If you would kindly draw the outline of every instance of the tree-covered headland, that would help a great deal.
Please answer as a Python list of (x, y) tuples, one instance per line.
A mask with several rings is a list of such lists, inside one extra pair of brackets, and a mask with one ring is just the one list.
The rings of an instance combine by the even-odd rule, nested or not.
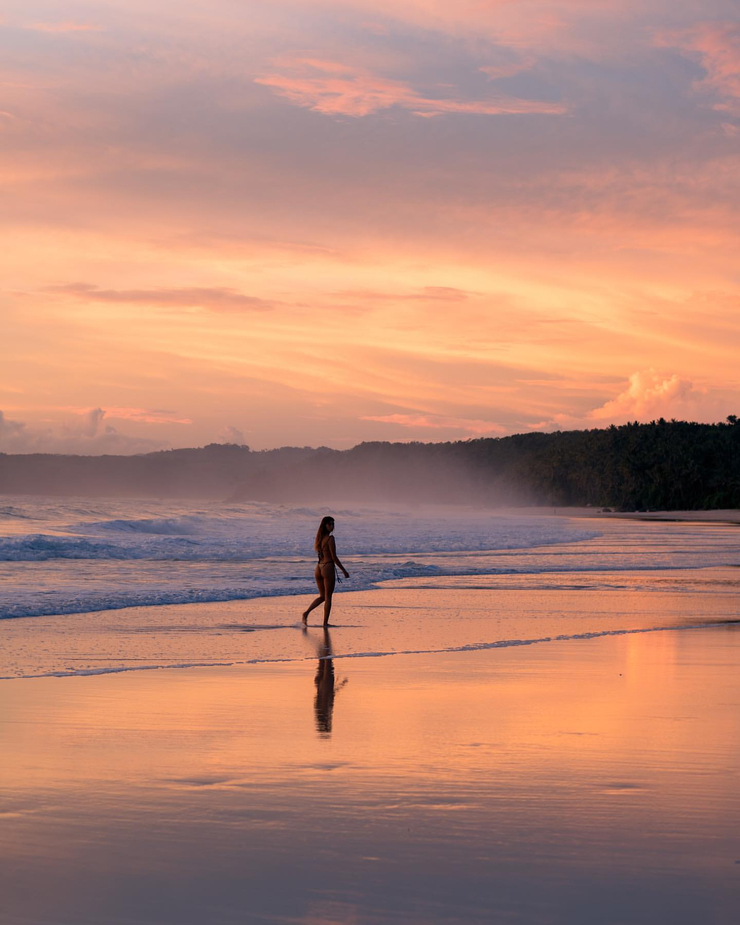
[(163, 451), (136, 456), (67, 456), (51, 454), (0, 455), (0, 493), (145, 497), (196, 497), (240, 500), (331, 503), (341, 500), (499, 505), (606, 506), (618, 511), (740, 508), (740, 421), (733, 414), (724, 423), (708, 424), (661, 420), (589, 430), (526, 434), (441, 443), (401, 442), (366, 442), (347, 450), (287, 447), (256, 452), (245, 446), (214, 444), (201, 448)]

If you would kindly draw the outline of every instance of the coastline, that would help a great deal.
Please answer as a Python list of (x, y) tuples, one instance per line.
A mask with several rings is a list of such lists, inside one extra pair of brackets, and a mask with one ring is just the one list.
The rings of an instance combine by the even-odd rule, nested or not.
[(652, 522), (681, 522), (724, 524), (734, 525), (740, 523), (740, 509), (723, 509), (625, 512), (611, 511), (605, 512), (600, 506), (588, 507), (584, 506), (568, 507), (537, 506), (528, 508), (518, 508), (494, 509), (498, 512), (525, 517), (528, 511), (530, 516), (536, 514), (544, 516), (548, 514), (579, 519), (583, 518), (603, 520), (630, 520)]
[[(692, 569), (640, 569), (613, 571), (477, 574), (391, 579), (370, 590), (342, 590), (336, 595), (332, 617), (333, 657), (353, 660), (417, 654), (430, 656), (518, 647), (538, 648), (562, 641), (726, 625), (740, 616), (736, 603), (740, 582), (735, 565)], [(271, 663), (309, 663), (314, 657), (313, 645), (303, 631), (300, 614), (314, 594), (212, 602), (142, 606), (58, 616), (22, 618), (3, 621), (3, 646), (0, 652), (0, 680), (56, 678), (206, 667), (234, 668)], [(320, 614), (309, 623), (312, 632), (320, 628)]]
[[(306, 925), (448, 925), (453, 922), (507, 925), (656, 925), (732, 924), (740, 895), (740, 790), (737, 786), (740, 694), (740, 577), (735, 566), (562, 571), (569, 557), (587, 553), (577, 546), (550, 548), (553, 571), (416, 577), (337, 595), (330, 632), (314, 622), (305, 632), (297, 621), (306, 596), (132, 608), (68, 616), (6, 621), (0, 674), (37, 674), (0, 681), (0, 740), (5, 758), (0, 773), (0, 925), (124, 925), (241, 925), (245, 922)], [(704, 527), (690, 534), (717, 538), (719, 531)], [(650, 550), (641, 542), (636, 562)]]
[(649, 522), (673, 522), (726, 524), (731, 525), (740, 524), (740, 510), (726, 509), (722, 510), (668, 511), (633, 512), (601, 512), (597, 514), (599, 519), (620, 519), (639, 520)]

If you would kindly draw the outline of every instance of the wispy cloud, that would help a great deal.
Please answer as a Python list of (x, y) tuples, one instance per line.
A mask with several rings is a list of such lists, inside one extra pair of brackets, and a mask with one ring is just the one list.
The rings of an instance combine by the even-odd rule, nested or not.
[(656, 34), (655, 41), (658, 46), (677, 48), (697, 61), (706, 72), (706, 76), (694, 85), (700, 90), (713, 92), (723, 98), (722, 102), (715, 104), (714, 108), (721, 110), (731, 110), (740, 114), (740, 22), (704, 22), (686, 30), (660, 32)]
[[(25, 21), (58, 20), (20, 34), (6, 19), (0, 34), (0, 167), (3, 195), (2, 369), (8, 417), (61, 439), (64, 413), (48, 401), (84, 411), (100, 403), (107, 411), (94, 436), (77, 435), (75, 446), (101, 439), (106, 427), (185, 442), (209, 442), (228, 424), (242, 428), (255, 446), (382, 437), (436, 439), (526, 428), (530, 421), (592, 427), (637, 415), (713, 415), (723, 396), (740, 393), (738, 304), (737, 29), (727, 0), (685, 4), (654, 0), (321, 0), (277, 0), (260, 6), (257, 18), (235, 18), (226, 0), (180, 5), (163, 17), (155, 4), (122, 17), (120, 3), (23, 13)], [(492, 113), (553, 108), (567, 117), (496, 117)], [(657, 378), (632, 389), (627, 375), (654, 367)], [(656, 49), (649, 36), (660, 35), (672, 51)]]
[(309, 58), (299, 58), (292, 61), (277, 61), (275, 72), (257, 77), (254, 82), (263, 85), (296, 104), (324, 114), (349, 116), (358, 118), (395, 107), (407, 110), (416, 116), (429, 117), (451, 114), (499, 115), (506, 114), (563, 114), (568, 110), (564, 104), (502, 96), (483, 99), (466, 99), (442, 97), (438, 92), (433, 95), (425, 95), (404, 81), (382, 77), (368, 70), (334, 61)]
[(533, 56), (527, 55), (523, 55), (509, 60), (503, 60), (498, 63), (481, 66), (479, 69), (482, 73), (486, 74), (489, 79), (494, 80), (513, 76), (522, 72), (534, 66), (536, 60)]
[(506, 428), (498, 423), (484, 420), (453, 417), (431, 414), (407, 414), (397, 413), (388, 415), (364, 415), (362, 420), (399, 425), (403, 427), (424, 430), (444, 430), (459, 431), (472, 435), (501, 434), (506, 432)]
[(407, 301), (416, 302), (430, 301), (449, 302), (461, 302), (467, 300), (472, 293), (455, 287), (443, 286), (426, 286), (410, 292), (388, 292), (369, 290), (342, 290), (334, 292), (333, 296), (354, 301), (365, 302), (403, 302)]
[(90, 23), (67, 21), (61, 21), (59, 22), (37, 22), (26, 24), (24, 28), (35, 31), (50, 33), (65, 33), (96, 32), (105, 31), (101, 25)]
[(243, 294), (234, 289), (225, 287), (193, 287), (119, 290), (120, 289), (105, 289), (85, 283), (73, 283), (48, 287), (45, 291), (89, 302), (123, 303), (132, 304), (136, 303), (171, 308), (197, 308), (215, 311), (268, 311), (283, 303), (276, 301)]
[(54, 410), (69, 412), (87, 417), (102, 413), (110, 419), (130, 420), (145, 423), (174, 423), (188, 425), (193, 423), (191, 419), (182, 416), (173, 410), (123, 407), (107, 407), (104, 413), (99, 409), (90, 409), (66, 406)]

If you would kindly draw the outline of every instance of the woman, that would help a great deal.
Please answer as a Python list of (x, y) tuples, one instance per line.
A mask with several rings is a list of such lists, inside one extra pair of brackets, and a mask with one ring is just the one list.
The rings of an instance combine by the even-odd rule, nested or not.
[(349, 578), (349, 574), (337, 557), (335, 540), (332, 534), (335, 525), (333, 517), (325, 516), (322, 520), (316, 535), (314, 546), (318, 556), (318, 561), (315, 572), (315, 578), (320, 595), (311, 604), (302, 616), (303, 623), (307, 624), (308, 614), (324, 602), (324, 618), (323, 625), (327, 627), (331, 610), (337, 567), (343, 572), (345, 578)]

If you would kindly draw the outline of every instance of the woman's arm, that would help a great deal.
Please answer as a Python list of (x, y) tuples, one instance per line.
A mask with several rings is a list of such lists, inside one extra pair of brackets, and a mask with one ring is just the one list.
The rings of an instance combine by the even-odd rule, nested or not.
[(336, 552), (336, 545), (334, 537), (330, 535), (329, 540), (329, 549), (332, 559), (335, 564), (344, 574), (347, 579), (349, 574), (339, 559)]

